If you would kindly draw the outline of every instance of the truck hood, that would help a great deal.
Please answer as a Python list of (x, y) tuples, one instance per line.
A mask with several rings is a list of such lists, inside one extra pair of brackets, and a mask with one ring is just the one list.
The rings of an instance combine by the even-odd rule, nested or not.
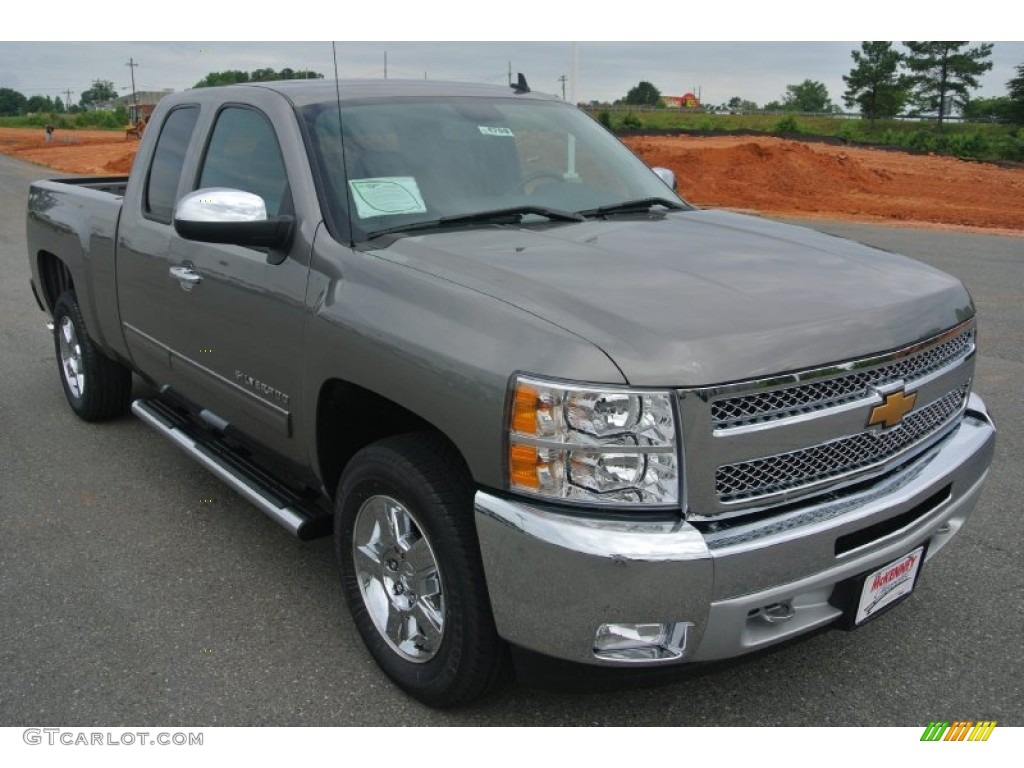
[(693, 211), (650, 217), (631, 217), (515, 228), (504, 226), (402, 237), (376, 254), (476, 290), (543, 318), (592, 342), (612, 359), (632, 385), (688, 387), (723, 383), (809, 368), (894, 349), (931, 336), (975, 314), (967, 291), (957, 279), (911, 259), (812, 230), (721, 211)]

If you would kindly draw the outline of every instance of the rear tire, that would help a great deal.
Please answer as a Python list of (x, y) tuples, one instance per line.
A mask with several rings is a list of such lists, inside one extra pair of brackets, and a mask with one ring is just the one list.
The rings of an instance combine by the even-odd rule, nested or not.
[(335, 510), (335, 535), (345, 597), (360, 635), (382, 670), (400, 687), (418, 700), (435, 707), (452, 707), (479, 698), (505, 678), (509, 667), (507, 648), (497, 634), (488, 597), (473, 519), (473, 487), (462, 459), (440, 435), (415, 433), (386, 438), (363, 449), (350, 461), (340, 481)]
[(107, 357), (91, 342), (74, 291), (65, 291), (54, 305), (54, 336), (56, 357), (62, 385), (70, 407), (84, 421), (101, 421), (125, 414), (130, 400), (132, 383), (131, 370)]

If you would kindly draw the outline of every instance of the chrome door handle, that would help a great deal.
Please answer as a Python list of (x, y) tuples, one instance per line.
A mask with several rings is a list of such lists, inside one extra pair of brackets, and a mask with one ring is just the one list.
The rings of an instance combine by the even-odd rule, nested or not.
[(178, 280), (183, 290), (190, 291), (192, 287), (198, 284), (202, 281), (202, 276), (196, 272), (190, 265), (184, 265), (180, 266), (174, 266), (170, 267), (169, 272), (170, 276)]

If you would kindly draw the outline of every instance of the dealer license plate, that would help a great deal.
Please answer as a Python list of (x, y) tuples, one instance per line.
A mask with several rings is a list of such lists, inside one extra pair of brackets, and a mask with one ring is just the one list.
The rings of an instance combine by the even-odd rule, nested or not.
[(873, 617), (894, 603), (909, 595), (913, 589), (924, 554), (924, 547), (920, 547), (903, 557), (869, 574), (865, 579), (855, 617), (855, 625), (859, 625)]

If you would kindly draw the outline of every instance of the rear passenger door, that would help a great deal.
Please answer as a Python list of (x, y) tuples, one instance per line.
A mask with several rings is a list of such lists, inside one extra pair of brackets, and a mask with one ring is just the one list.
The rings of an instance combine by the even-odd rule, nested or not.
[[(179, 195), (188, 150), (195, 137), (200, 111), (199, 105), (191, 104), (173, 108), (162, 121), (156, 145), (148, 168), (136, 170), (145, 174), (141, 196), (127, 198), (118, 229), (116, 280), (118, 289), (118, 302), (125, 340), (136, 367), (158, 384), (166, 383), (170, 370), (170, 358), (166, 340), (170, 320), (166, 300), (169, 290), (168, 272), (173, 209)], [(108, 278), (97, 274), (97, 280)]]
[[(275, 454), (302, 461), (294, 421), (301, 395), (301, 348), (308, 264), (308, 244), (297, 236), (286, 253), (270, 253), (264, 249), (183, 240), (175, 233), (171, 237), (170, 264), (198, 277), (198, 282), (184, 282), (171, 288), (168, 295), (170, 363), (170, 385)], [(268, 215), (295, 214), (289, 173), (274, 126), (266, 113), (252, 105), (228, 104), (217, 109), (191, 188), (229, 187), (258, 194), (265, 200)]]

